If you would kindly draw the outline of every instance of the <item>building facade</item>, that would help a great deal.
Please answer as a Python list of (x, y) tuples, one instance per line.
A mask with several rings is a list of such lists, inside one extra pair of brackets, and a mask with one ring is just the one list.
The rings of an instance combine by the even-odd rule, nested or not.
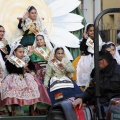
[(93, 23), (96, 17), (101, 11), (101, 0), (81, 0), (81, 9), (83, 13), (87, 23)]
[[(81, 0), (81, 9), (83, 12), (83, 14), (85, 18), (87, 23), (94, 23), (94, 21), (98, 14), (102, 11), (109, 8), (120, 8), (120, 0)], [(117, 38), (120, 28), (120, 13), (111, 13), (104, 15), (102, 19), (101, 18), (100, 27), (99, 25), (101, 32), (102, 30), (102, 35), (104, 40), (107, 41), (112, 41), (116, 43)]]
[[(103, 28), (108, 34), (108, 36), (107, 34), (108, 38), (106, 37), (108, 40), (112, 41), (117, 44), (118, 43), (120, 43), (120, 37), (117, 35), (120, 34), (120, 13), (108, 13), (110, 14), (106, 14), (103, 18), (102, 24)], [(120, 8), (120, 0), (102, 0), (102, 10), (104, 10), (110, 8)]]

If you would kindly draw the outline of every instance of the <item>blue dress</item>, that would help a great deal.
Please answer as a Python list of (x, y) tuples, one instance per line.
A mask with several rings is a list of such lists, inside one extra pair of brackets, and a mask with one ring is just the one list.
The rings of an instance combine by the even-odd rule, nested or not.
[[(56, 104), (54, 103), (67, 99), (71, 97), (75, 97), (76, 94), (81, 94), (82, 92), (75, 82), (73, 81), (72, 81), (74, 85), (74, 88), (63, 88), (56, 90), (52, 92), (50, 92), (50, 85), (49, 83), (49, 88), (47, 90), (50, 98), (52, 102), (52, 104)], [(55, 95), (58, 94), (61, 93), (63, 94), (63, 98), (56, 100), (55, 99)]]

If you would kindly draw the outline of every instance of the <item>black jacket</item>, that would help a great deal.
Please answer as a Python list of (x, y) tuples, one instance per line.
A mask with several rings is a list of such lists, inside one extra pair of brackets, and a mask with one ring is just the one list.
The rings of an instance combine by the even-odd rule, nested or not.
[(0, 51), (4, 61), (8, 60), (6, 59), (5, 56), (10, 54), (10, 50), (11, 50), (9, 45), (6, 45), (6, 48), (8, 53), (6, 55), (1, 49)]
[[(110, 104), (109, 103), (112, 98), (119, 98), (120, 96), (120, 65), (118, 65), (116, 61), (112, 61), (105, 69), (100, 71), (100, 94), (101, 94), (100, 98), (100, 102), (102, 105), (106, 104)], [(83, 102), (85, 102), (89, 101), (93, 99), (95, 99), (95, 88), (96, 80), (93, 78), (91, 81), (90, 85), (82, 94), (75, 96), (81, 98), (83, 99)]]
[[(15, 73), (18, 74), (24, 74), (24, 68), (22, 67), (23, 68), (19, 68), (14, 65), (10, 62), (9, 61), (8, 59), (6, 62), (6, 67), (9, 74)], [(35, 71), (35, 67), (31, 61), (29, 61), (28, 64), (28, 68), (31, 70)]]
[(83, 38), (81, 42), (80, 43), (80, 51), (83, 53), (81, 54), (88, 55), (90, 54), (93, 55), (92, 53), (88, 52), (87, 48), (88, 50), (88, 46), (86, 45), (87, 39)]

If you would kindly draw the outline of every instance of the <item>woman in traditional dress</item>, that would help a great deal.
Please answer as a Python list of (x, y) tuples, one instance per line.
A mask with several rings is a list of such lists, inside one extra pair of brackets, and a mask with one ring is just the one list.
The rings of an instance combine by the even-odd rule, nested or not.
[(71, 75), (74, 71), (74, 67), (73, 67), (71, 62), (67, 59), (66, 54), (64, 47), (55, 47), (52, 52), (49, 58), (46, 70), (46, 76), (45, 74), (44, 84), (48, 90), (49, 95), (51, 99), (52, 103), (53, 104), (59, 101), (70, 98), (70, 97), (74, 97), (76, 93), (77, 94), (80, 94), (81, 92), (81, 91), (74, 81), (71, 80), (72, 75)]
[(6, 61), (8, 56), (10, 52), (10, 46), (9, 46), (7, 38), (5, 34), (5, 30), (3, 26), (1, 24), (0, 27), (0, 50), (3, 60)]
[(40, 81), (43, 83), (44, 78), (46, 71), (46, 67), (47, 61), (49, 57), (50, 53), (52, 50), (52, 46), (51, 44), (44, 35), (44, 33), (39, 33), (36, 37), (35, 41), (33, 47), (34, 45), (34, 50), (32, 56), (31, 54), (30, 59), (34, 64), (37, 71), (37, 76), (38, 76)]
[(47, 104), (48, 106), (52, 103), (51, 102), (48, 95), (46, 90), (44, 86), (32, 75), (35, 70), (34, 66), (28, 59), (26, 63), (25, 64), (24, 53), (24, 49), (22, 45), (17, 42), (14, 42), (11, 46), (11, 51), (10, 56), (9, 56), (7, 61), (6, 62), (6, 67), (9, 73), (7, 77), (4, 80), (3, 78), (2, 85), (1, 99), (1, 103), (0, 107), (7, 105), (8, 107), (10, 104), (12, 109), (11, 112), (13, 116), (15, 113), (15, 107), (14, 105), (24, 106), (26, 105), (30, 105), (30, 114), (33, 115), (35, 114), (34, 109), (34, 104), (36, 103), (40, 103)]
[[(76, 82), (78, 86), (80, 86), (81, 89), (84, 90), (86, 86), (87, 87), (89, 84), (89, 82), (91, 78), (91, 76), (90, 76), (92, 71), (94, 67), (94, 41), (93, 43), (94, 39), (94, 25), (92, 24), (87, 24), (85, 28), (85, 31), (83, 35), (83, 38), (80, 44), (80, 49), (82, 53), (82, 54), (77, 66), (77, 78)], [(99, 35), (99, 49), (101, 49), (103, 43)]]
[(8, 39), (6, 33), (5, 35), (5, 30), (3, 26), (1, 24), (0, 27), (0, 61), (2, 73), (3, 78), (2, 76), (1, 81), (7, 74), (6, 65), (5, 67), (5, 62), (7, 59), (10, 52), (10, 47), (8, 43)]
[(102, 47), (102, 50), (106, 50), (110, 52), (112, 55), (115, 60), (116, 58), (117, 63), (120, 64), (120, 56), (118, 52), (118, 49), (117, 49), (115, 44), (114, 43), (109, 41), (110, 42), (105, 43)]
[(22, 30), (23, 32), (23, 36), (20, 43), (25, 47), (30, 46), (32, 46), (35, 40), (35, 34), (36, 36), (39, 32), (43, 32), (46, 33), (46, 29), (44, 29), (40, 18), (39, 18), (36, 8), (33, 6), (29, 6), (26, 11), (23, 17), (24, 18), (18, 18), (19, 20), (18, 28)]

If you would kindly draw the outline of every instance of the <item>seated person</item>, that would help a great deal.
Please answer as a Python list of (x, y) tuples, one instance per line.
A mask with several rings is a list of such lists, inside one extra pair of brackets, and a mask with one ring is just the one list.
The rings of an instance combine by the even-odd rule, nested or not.
[(108, 42), (103, 45), (101, 50), (105, 50), (109, 51), (112, 55), (115, 60), (116, 58), (117, 63), (120, 64), (120, 56), (118, 52), (118, 49), (117, 49), (115, 44), (112, 42), (110, 41)]
[(40, 33), (36, 36), (36, 37), (35, 41), (33, 46), (34, 46), (33, 54), (30, 56), (30, 60), (32, 61), (35, 66), (35, 68), (37, 72), (37, 76), (41, 82), (43, 82), (46, 71), (46, 67), (47, 63), (50, 53), (52, 50), (52, 46), (50, 42), (44, 37), (44, 34)]
[(79, 94), (83, 92), (79, 89), (79, 88), (74, 81), (71, 80), (72, 73), (74, 72), (74, 67), (73, 67), (71, 62), (68, 60), (66, 52), (64, 48), (65, 47), (55, 47), (51, 53), (51, 55), (50, 55), (46, 69), (46, 73), (44, 81), (44, 85), (45, 85), (48, 91), (49, 96), (52, 102), (52, 104), (56, 104), (55, 103), (75, 96), (75, 94)]
[[(100, 75), (100, 103), (102, 107), (103, 105), (104, 111), (106, 113), (107, 108), (111, 99), (114, 98), (119, 98), (120, 96), (120, 65), (118, 65), (116, 61), (108, 51), (102, 51), (100, 52), (99, 53), (99, 61), (100, 73), (99, 77)], [(78, 104), (80, 108), (84, 102), (85, 104), (86, 102), (90, 103), (90, 101), (95, 101), (95, 86), (96, 82), (95, 78), (93, 78), (90, 83), (89, 87), (81, 94), (77, 95), (76, 96), (77, 99), (72, 103), (75, 108)], [(94, 104), (94, 103), (95, 102), (91, 103)]]

